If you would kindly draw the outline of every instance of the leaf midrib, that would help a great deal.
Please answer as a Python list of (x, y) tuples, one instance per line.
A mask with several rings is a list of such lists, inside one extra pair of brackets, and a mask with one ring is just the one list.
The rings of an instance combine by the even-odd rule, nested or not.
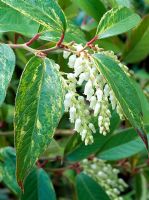
[(81, 176), (80, 179), (85, 188), (90, 196), (93, 200), (96, 200), (88, 188), (83, 180), (83, 178)]
[(121, 22), (114, 23), (113, 27), (112, 25), (107, 27), (108, 28), (104, 29), (102, 33), (100, 33), (101, 36), (105, 34), (109, 31), (117, 26), (119, 25), (117, 24), (123, 24), (124, 22), (129, 20), (129, 18), (133, 17), (131, 16), (130, 16), (126, 18), (125, 19), (120, 21)]
[[(39, 115), (38, 116), (39, 106), (41, 96), (41, 92), (41, 91), (43, 83), (44, 75), (46, 67), (45, 63), (46, 62), (42, 61), (43, 62), (42, 64), (40, 62), (39, 68), (41, 64), (42, 66), (43, 63), (43, 66), (43, 72), (41, 76), (41, 83), (39, 87), (39, 90), (37, 94), (40, 94), (40, 95), (36, 95), (40, 98), (36, 98), (38, 99), (37, 105), (37, 109), (35, 117), (35, 120), (32, 133), (31, 138), (31, 142), (32, 140), (33, 134), (35, 131), (35, 127), (37, 126), (35, 126), (37, 123), (37, 118)], [(30, 148), (31, 150), (31, 145)]]
[[(121, 97), (126, 105), (133, 119), (134, 119), (134, 116), (129, 106), (123, 97)], [(118, 94), (119, 92), (118, 93), (119, 89), (118, 91), (116, 84), (113, 82), (114, 86), (115, 84), (115, 89), (116, 87)], [(107, 81), (110, 85), (111, 87), (111, 84), (110, 84), (108, 79), (105, 77)], [(106, 66), (100, 62), (100, 61), (96, 61), (99, 62), (101, 65)], [(96, 65), (99, 72), (100, 72), (99, 68), (98, 67), (96, 63)], [(116, 98), (120, 105), (121, 105), (121, 104), (117, 98), (116, 96)], [(127, 119), (128, 119), (128, 118), (125, 113), (124, 113)], [(106, 68), (106, 67), (105, 66), (105, 68)]]

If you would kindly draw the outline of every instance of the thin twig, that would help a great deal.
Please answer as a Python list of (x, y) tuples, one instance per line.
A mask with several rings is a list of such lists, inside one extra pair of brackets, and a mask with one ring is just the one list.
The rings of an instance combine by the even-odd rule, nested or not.
[(10, 131), (6, 132), (0, 132), (0, 136), (9, 136), (14, 134), (14, 131)]
[(29, 46), (40, 37), (40, 34), (39, 33), (37, 34), (31, 39), (27, 42), (26, 43), (27, 46)]
[(56, 46), (59, 47), (60, 47), (64, 39), (64, 35), (65, 36), (63, 32), (60, 39), (57, 43)]

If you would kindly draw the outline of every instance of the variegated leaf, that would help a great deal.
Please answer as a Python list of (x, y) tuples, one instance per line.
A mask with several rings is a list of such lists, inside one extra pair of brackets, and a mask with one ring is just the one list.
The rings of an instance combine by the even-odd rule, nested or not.
[(30, 0), (26, 1), (22, 0), (0, 0), (4, 3), (14, 9), (18, 11), (22, 14), (28, 17), (32, 20), (35, 21), (40, 24), (47, 28), (49, 30), (53, 30), (53, 29), (58, 32), (64, 32), (66, 29), (66, 21), (65, 16), (63, 12), (60, 7), (55, 0), (43, 0), (45, 1), (37, 0)]
[(15, 56), (12, 50), (9, 46), (4, 44), (0, 44), (0, 105), (2, 104), (4, 100), (6, 95), (6, 91), (8, 87), (10, 81), (12, 77), (13, 72), (15, 67)]
[(146, 146), (147, 150), (148, 148), (148, 143), (146, 133), (143, 122), (142, 112), (141, 103), (138, 95), (135, 88), (130, 79), (121, 68), (116, 61), (115, 61), (110, 57), (102, 53), (97, 53), (93, 55), (97, 63), (97, 67), (99, 70), (103, 75), (112, 89), (122, 109), (125, 116), (136, 130), (144, 142)]
[(0, 177), (2, 177), (2, 180), (8, 188), (12, 191), (13, 191), (14, 194), (18, 195), (20, 192), (20, 190), (16, 180), (15, 172), (16, 168), (16, 157), (15, 150), (11, 147), (4, 147), (6, 148), (1, 148), (0, 151)]
[(112, 9), (103, 15), (102, 19), (101, 19), (97, 28), (96, 36), (97, 34), (99, 37), (100, 38), (105, 38), (120, 34), (128, 31), (136, 26), (140, 22), (141, 18), (135, 13), (134, 13), (129, 9), (125, 7), (121, 7), (123, 8), (116, 9)]
[(17, 179), (20, 186), (24, 183), (22, 183), (27, 174), (28, 174), (34, 165), (39, 156), (46, 148), (50, 142), (52, 137), (61, 117), (63, 110), (63, 98), (64, 94), (59, 72), (57, 71), (55, 62), (47, 58), (42, 59), (40, 58), (33, 57), (26, 66), (22, 76), (18, 90), (16, 99), (15, 116), (15, 140), (17, 160)]

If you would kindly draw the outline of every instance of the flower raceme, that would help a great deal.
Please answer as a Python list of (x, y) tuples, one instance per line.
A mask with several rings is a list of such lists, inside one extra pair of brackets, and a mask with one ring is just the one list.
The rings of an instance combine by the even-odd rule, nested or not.
[[(104, 77), (97, 68), (96, 64), (91, 54), (89, 54), (87, 50), (82, 50), (84, 46), (75, 44), (74, 47), (77, 53), (78, 51), (80, 55), (73, 54), (64, 50), (63, 55), (65, 59), (69, 58), (68, 63), (69, 68), (72, 68), (73, 73), (68, 73), (65, 82), (67, 92), (65, 96), (64, 104), (66, 112), (69, 112), (70, 122), (75, 123), (75, 130), (81, 135), (81, 139), (85, 142), (85, 145), (93, 143), (93, 137), (92, 133), (96, 133), (96, 130), (93, 123), (91, 123), (91, 114), (93, 113), (94, 117), (98, 117), (98, 123), (99, 129), (101, 134), (106, 135), (110, 130), (110, 121), (111, 115), (110, 106), (111, 104), (112, 109), (117, 111), (121, 119), (123, 119), (123, 112), (112, 90)], [(81, 96), (77, 91), (78, 86), (83, 86), (83, 93)], [(114, 54), (110, 52), (102, 52), (107, 54), (112, 57), (113, 57), (118, 61)], [(129, 76), (127, 67), (121, 64), (120, 67), (122, 67)], [(99, 49), (96, 45), (97, 51)]]
[(106, 192), (110, 198), (112, 200), (124, 200), (122, 199), (124, 198), (120, 197), (120, 193), (124, 191), (127, 186), (127, 185), (122, 179), (118, 177), (119, 171), (118, 169), (114, 168), (109, 164), (102, 160), (97, 158), (94, 158), (91, 160), (84, 159), (81, 163), (81, 167), (83, 168), (83, 172), (92, 178), (100, 185), (101, 185)]

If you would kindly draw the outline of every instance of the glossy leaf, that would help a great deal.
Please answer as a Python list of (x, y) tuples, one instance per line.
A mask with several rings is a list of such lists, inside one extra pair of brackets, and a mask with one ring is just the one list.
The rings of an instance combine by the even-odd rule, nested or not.
[(6, 147), (1, 149), (0, 150), (0, 177), (2, 177), (2, 180), (6, 185), (11, 190), (16, 194), (18, 195), (20, 192), (20, 190), (17, 183), (15, 174), (16, 166), (16, 155), (14, 149), (10, 147)]
[(136, 26), (137, 26), (140, 21), (141, 18), (136, 14), (132, 12), (132, 11), (125, 7), (117, 9), (113, 9), (104, 14), (98, 25), (96, 35), (98, 35), (100, 39), (103, 38), (105, 38), (120, 34), (121, 34), (128, 31)]
[[(100, 158), (106, 160), (118, 160), (122, 159), (127, 158), (136, 154), (144, 150), (144, 146), (139, 137), (135, 132), (133, 128), (129, 128), (118, 132), (110, 138), (100, 150), (98, 156)], [(146, 125), (147, 132), (149, 133), (149, 124), (147, 127)], [(149, 141), (149, 134), (147, 136)]]
[(78, 200), (95, 200), (99, 199), (104, 200), (110, 200), (110, 198), (108, 196), (98, 183), (96, 183), (93, 179), (86, 175), (82, 173), (80, 173), (79, 175), (78, 173), (76, 180), (76, 184), (77, 190)]
[(122, 109), (125, 116), (136, 130), (141, 137), (145, 144), (148, 149), (148, 145), (143, 124), (142, 111), (140, 100), (137, 93), (135, 88), (130, 79), (116, 62), (111, 58), (104, 54), (100, 53), (94, 55), (95, 58), (97, 62), (97, 67), (99, 70), (103, 75), (109, 84), (113, 91)]
[(42, 169), (35, 169), (31, 171), (31, 172), (26, 179), (24, 186), (24, 193), (22, 193), (21, 200), (52, 200), (56, 200), (56, 197), (54, 189), (50, 178), (46, 172)]
[(8, 32), (8, 31), (20, 33), (26, 36), (33, 36), (38, 33), (39, 25), (39, 24), (34, 21), (31, 20), (27, 17), (23, 15), (18, 11), (13, 9), (2, 2), (0, 0), (0, 32)]
[(13, 72), (15, 67), (15, 56), (12, 50), (9, 46), (4, 44), (0, 44), (0, 107), (3, 102), (5, 98), (6, 94), (6, 90), (7, 90), (9, 84), (12, 77)]
[(56, 70), (56, 66), (55, 62), (47, 58), (42, 59), (34, 57), (27, 64), (22, 76), (18, 90), (16, 99), (15, 118), (15, 141), (17, 156), (17, 179), (20, 187), (24, 179), (29, 172), (31, 170), (40, 154), (45, 150), (53, 137), (54, 131), (58, 124), (62, 114), (63, 108), (63, 92), (61, 80), (58, 71)]
[(141, 105), (142, 109), (143, 117), (143, 121), (145, 124), (149, 124), (149, 101), (146, 97), (142, 89), (139, 84), (135, 81), (133, 81), (133, 83), (135, 87), (140, 100)]
[(149, 20), (149, 15), (148, 15), (144, 17), (144, 18), (140, 24), (131, 34), (131, 35), (128, 40), (124, 52), (123, 56), (125, 61), (128, 63), (133, 63), (138, 62), (146, 58), (149, 54)]
[(32, 20), (35, 21), (50, 30), (54, 30), (53, 29), (58, 32), (62, 32), (66, 30), (66, 20), (63, 12), (55, 0), (49, 0), (51, 1), (45, 0), (47, 1), (34, 0), (30, 0), (26, 1), (22, 0), (0, 0), (4, 3), (14, 9), (18, 11), (22, 14), (28, 17)]
[[(18, 11), (13, 9), (5, 4), (1, 2), (0, 3), (0, 32), (10, 32), (20, 33), (26, 36), (31, 37), (32, 37), (38, 33), (38, 31), (40, 32), (39, 27), (40, 29), (40, 24), (35, 21), (31, 20), (27, 17), (22, 14)], [(64, 39), (64, 42), (69, 42), (74, 41), (77, 43), (83, 43), (85, 44), (87, 42), (84, 34), (79, 27), (69, 22), (69, 24), (66, 31)], [(48, 31), (48, 29), (45, 29), (42, 33), (40, 37), (40, 39), (54, 42), (58, 42), (61, 36), (61, 32), (55, 31), (55, 29)], [(78, 36), (79, 34), (79, 38)]]
[(74, 0), (75, 3), (83, 10), (89, 15), (93, 17), (96, 21), (99, 21), (101, 17), (106, 11), (104, 4), (103, 5), (102, 1), (98, 0)]
[(148, 198), (148, 188), (147, 190), (148, 186), (147, 188), (148, 183), (146, 178), (143, 172), (141, 172), (135, 176), (133, 182), (134, 188), (135, 186), (135, 192), (136, 190), (135, 194), (136, 198), (138, 198), (140, 200), (144, 200)]

